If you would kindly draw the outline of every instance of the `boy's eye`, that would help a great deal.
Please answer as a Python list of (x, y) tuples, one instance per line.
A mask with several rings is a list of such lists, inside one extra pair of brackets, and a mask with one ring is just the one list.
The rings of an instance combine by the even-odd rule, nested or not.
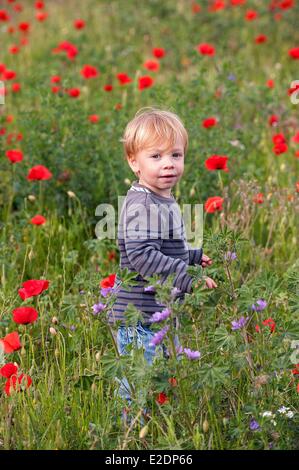
[[(173, 156), (177, 158), (182, 156), (182, 154), (180, 153), (174, 153)], [(158, 159), (155, 157), (160, 157), (160, 154), (155, 154), (157, 155), (152, 155), (151, 158)]]

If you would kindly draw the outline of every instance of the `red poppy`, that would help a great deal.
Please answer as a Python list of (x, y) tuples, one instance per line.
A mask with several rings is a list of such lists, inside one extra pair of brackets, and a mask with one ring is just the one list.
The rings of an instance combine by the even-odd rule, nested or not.
[(52, 76), (50, 80), (52, 84), (53, 83), (60, 83), (61, 81), (61, 77), (57, 75), (53, 76)]
[(67, 92), (68, 93), (70, 97), (75, 98), (79, 97), (80, 95), (80, 89), (76, 88), (70, 88), (72, 89), (68, 89)]
[(270, 125), (272, 126), (278, 123), (279, 119), (280, 118), (276, 115), (271, 115), (268, 120), (269, 124)]
[(12, 92), (16, 93), (20, 91), (21, 89), (21, 85), (19, 83), (16, 83), (12, 84)]
[(38, 312), (32, 307), (20, 307), (13, 310), (13, 321), (19, 324), (27, 324), (32, 323), (36, 321), (38, 317)]
[(160, 66), (159, 62), (152, 60), (148, 60), (142, 65), (147, 69), (153, 71), (158, 71)]
[(284, 143), (286, 142), (285, 137), (283, 133), (278, 133), (280, 134), (276, 134), (272, 136), (272, 140), (275, 145), (277, 144)]
[(192, 13), (195, 14), (201, 11), (201, 6), (199, 4), (195, 3), (193, 3), (192, 6)]
[(5, 70), (3, 73), (3, 77), (1, 77), (5, 80), (12, 80), (16, 78), (16, 72), (12, 70)]
[(97, 123), (99, 120), (99, 116), (95, 114), (94, 114), (92, 115), (91, 115), (88, 117), (89, 121), (93, 123)]
[(51, 89), (52, 93), (56, 94), (57, 93), (60, 91), (61, 87), (57, 86), (55, 86), (51, 87)]
[(45, 20), (48, 16), (48, 13), (44, 12), (37, 12), (35, 16), (37, 20), (41, 22)]
[(265, 43), (267, 40), (268, 39), (266, 35), (262, 34), (261, 34), (257, 36), (256, 35), (255, 42), (258, 44)]
[(3, 348), (4, 349), (4, 353), (8, 354), (18, 350), (21, 349), (21, 345), (18, 333), (16, 332), (12, 332), (4, 337), (3, 339), (0, 339), (0, 344)]
[(21, 22), (20, 24), (19, 22), (18, 29), (23, 32), (28, 32), (30, 29), (30, 24), (27, 22)]
[[(292, 370), (292, 374), (295, 375), (299, 375), (299, 364), (296, 364), (295, 369)], [(1, 374), (1, 369), (0, 372)]]
[(120, 85), (124, 85), (133, 81), (132, 80), (126, 73), (119, 73), (118, 75), (117, 73), (117, 78), (119, 81)]
[(210, 44), (206, 43), (202, 43), (197, 46), (198, 53), (199, 52), (203, 55), (207, 55), (214, 56), (215, 52), (215, 47)]
[(274, 88), (275, 84), (273, 79), (269, 79), (266, 83), (267, 87), (272, 88)]
[(43, 9), (44, 7), (44, 2), (42, 1), (36, 1), (35, 4), (35, 8), (38, 9)]
[(15, 163), (23, 160), (23, 152), (20, 150), (13, 149), (11, 150), (7, 150), (6, 153), (6, 157), (13, 163)]
[(276, 144), (275, 145), (273, 148), (273, 152), (277, 155), (279, 155), (283, 153), (287, 152), (288, 148), (288, 145), (284, 142), (280, 142)]
[(15, 54), (19, 53), (20, 50), (18, 46), (16, 45), (12, 45), (14, 46), (10, 46), (9, 49), (9, 53), (11, 54)]
[(292, 140), (294, 143), (298, 143), (299, 145), (299, 130), (292, 138)]
[(109, 260), (112, 261), (113, 259), (113, 262), (116, 258), (116, 254), (115, 251), (110, 251), (112, 252), (108, 252), (107, 255)]
[(30, 376), (23, 374), (22, 373), (19, 377), (13, 376), (6, 381), (5, 386), (5, 392), (9, 397), (12, 389), (19, 391), (21, 391), (22, 387), (29, 388), (32, 383), (32, 380)]
[(289, 56), (293, 58), (294, 59), (299, 59), (299, 47), (295, 47), (291, 49), (288, 52)]
[(13, 7), (14, 11), (18, 12), (18, 13), (23, 11), (23, 6), (20, 4), (15, 4)]
[(208, 11), (218, 11), (224, 9), (225, 7), (226, 6), (224, 1), (222, 0), (214, 0), (214, 3), (208, 7)]
[(213, 117), (209, 117), (211, 118), (207, 118), (202, 121), (202, 127), (206, 128), (215, 127), (213, 126), (217, 125), (217, 119)]
[(245, 15), (245, 19), (248, 21), (252, 21), (256, 19), (258, 17), (258, 13), (254, 10), (248, 10)]
[(263, 200), (264, 196), (263, 193), (257, 193), (253, 198), (253, 202), (255, 202), (257, 204), (262, 204), (264, 202), (264, 198)]
[(158, 404), (163, 405), (165, 404), (169, 401), (167, 395), (165, 393), (161, 392), (162, 393), (159, 393), (156, 400)]
[(28, 174), (27, 177), (28, 180), (47, 180), (53, 177), (52, 173), (44, 166), (42, 165), (36, 165), (30, 169)]
[(0, 375), (6, 378), (10, 378), (13, 375), (17, 373), (18, 367), (13, 363), (7, 363), (1, 368), (0, 369)]
[(162, 59), (165, 55), (165, 49), (163, 48), (153, 48), (152, 51), (153, 56), (160, 59), (161, 57)]
[(296, 151), (295, 153), (295, 157), (298, 158), (299, 158), (299, 151)]
[(100, 286), (105, 289), (109, 288), (113, 288), (113, 287), (115, 283), (116, 274), (112, 274), (102, 280), (100, 283)]
[(297, 391), (299, 394), (299, 382), (297, 385)]
[(168, 380), (169, 384), (173, 387), (176, 387), (177, 385), (177, 381), (175, 377), (170, 377)]
[(9, 21), (10, 19), (10, 17), (6, 10), (2, 9), (1, 11), (0, 9), (0, 21)]
[(226, 172), (228, 172), (229, 171), (226, 165), (227, 165), (228, 158), (227, 156), (213, 155), (212, 156), (208, 158), (205, 162), (205, 165), (207, 169), (211, 171), (216, 170), (223, 170)]
[(152, 86), (154, 82), (154, 79), (152, 77), (148, 76), (143, 76), (139, 78), (139, 82), (138, 87), (139, 90), (144, 90), (142, 89), (148, 88)]
[(299, 181), (297, 181), (295, 185), (296, 191), (297, 192), (299, 193)]
[(75, 58), (78, 53), (78, 50), (76, 46), (68, 41), (64, 41), (60, 43), (56, 49), (55, 47), (52, 51), (52, 53), (58, 53), (62, 51), (64, 51), (66, 52), (69, 59), (72, 60)]
[(86, 79), (95, 78), (99, 76), (99, 72), (97, 68), (94, 66), (90, 65), (86, 64), (88, 65), (84, 65), (80, 72), (82, 76)]
[(0, 136), (3, 135), (7, 134), (6, 133), (6, 128), (0, 128)]
[(103, 89), (108, 92), (112, 91), (113, 90), (113, 86), (111, 84), (108, 84), (104, 85)]
[(123, 107), (121, 103), (116, 103), (114, 107), (115, 110), (119, 110), (123, 108), (121, 107)]
[(22, 283), (22, 288), (18, 290), (18, 292), (22, 300), (24, 300), (33, 296), (35, 296), (40, 295), (43, 291), (48, 289), (49, 284), (49, 280), (29, 280)]
[(230, 0), (231, 5), (233, 6), (237, 6), (242, 5), (246, 3), (246, 0)]
[(31, 219), (31, 223), (35, 225), (42, 225), (46, 222), (46, 218), (41, 215), (37, 215), (32, 218)]
[(83, 29), (85, 26), (85, 21), (81, 19), (78, 19), (74, 21), (74, 27), (77, 29)]
[(213, 213), (217, 211), (221, 211), (223, 209), (222, 206), (224, 199), (218, 196), (214, 196), (207, 199), (207, 200), (205, 203), (205, 211), (208, 213)]
[(275, 321), (271, 318), (269, 318), (265, 320), (261, 323), (267, 327), (268, 325), (271, 331), (272, 334), (275, 331), (276, 325)]

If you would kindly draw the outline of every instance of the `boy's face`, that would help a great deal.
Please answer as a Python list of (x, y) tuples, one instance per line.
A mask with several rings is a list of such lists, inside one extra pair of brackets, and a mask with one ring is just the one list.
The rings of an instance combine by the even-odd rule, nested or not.
[(127, 160), (131, 168), (139, 178), (139, 183), (144, 185), (153, 191), (165, 197), (169, 197), (171, 194), (171, 189), (180, 179), (184, 171), (184, 144), (182, 139), (178, 137), (173, 147), (167, 150), (167, 144), (159, 143), (152, 147), (150, 147), (140, 150), (135, 156)]

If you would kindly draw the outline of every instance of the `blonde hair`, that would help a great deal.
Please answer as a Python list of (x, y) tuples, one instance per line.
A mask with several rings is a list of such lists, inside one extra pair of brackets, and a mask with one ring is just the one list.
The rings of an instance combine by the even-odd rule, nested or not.
[(184, 143), (184, 154), (186, 153), (188, 146), (188, 134), (180, 118), (173, 112), (152, 107), (143, 107), (137, 111), (134, 117), (126, 126), (123, 136), (119, 142), (123, 142), (124, 158), (127, 160), (134, 156), (139, 150), (153, 146), (159, 141), (166, 141), (168, 144), (167, 149), (173, 146), (178, 136), (180, 136)]

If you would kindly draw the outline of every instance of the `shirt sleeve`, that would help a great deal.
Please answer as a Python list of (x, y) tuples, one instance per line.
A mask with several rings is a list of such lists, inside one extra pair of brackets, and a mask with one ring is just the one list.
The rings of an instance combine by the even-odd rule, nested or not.
[[(161, 220), (161, 214), (157, 212), (157, 225), (152, 224), (153, 219), (151, 219), (151, 228), (149, 231), (149, 209), (146, 204), (138, 208), (134, 204), (127, 208), (125, 218), (126, 223), (123, 230), (126, 251), (129, 261), (134, 270), (142, 275), (142, 277), (149, 277), (155, 274), (162, 276), (162, 284), (171, 273), (176, 273), (172, 284), (183, 292), (192, 293), (192, 282), (195, 279), (186, 272), (188, 265), (181, 258), (173, 258), (165, 255), (160, 251), (163, 243), (163, 223)], [(137, 232), (134, 223), (134, 217), (139, 210), (138, 219), (139, 224)], [(146, 222), (148, 225), (143, 225), (142, 222)], [(140, 218), (140, 210), (143, 214)]]
[(197, 265), (201, 264), (202, 257), (203, 253), (203, 249), (202, 248), (198, 249), (195, 249), (191, 248), (188, 244), (189, 258), (189, 265)]

